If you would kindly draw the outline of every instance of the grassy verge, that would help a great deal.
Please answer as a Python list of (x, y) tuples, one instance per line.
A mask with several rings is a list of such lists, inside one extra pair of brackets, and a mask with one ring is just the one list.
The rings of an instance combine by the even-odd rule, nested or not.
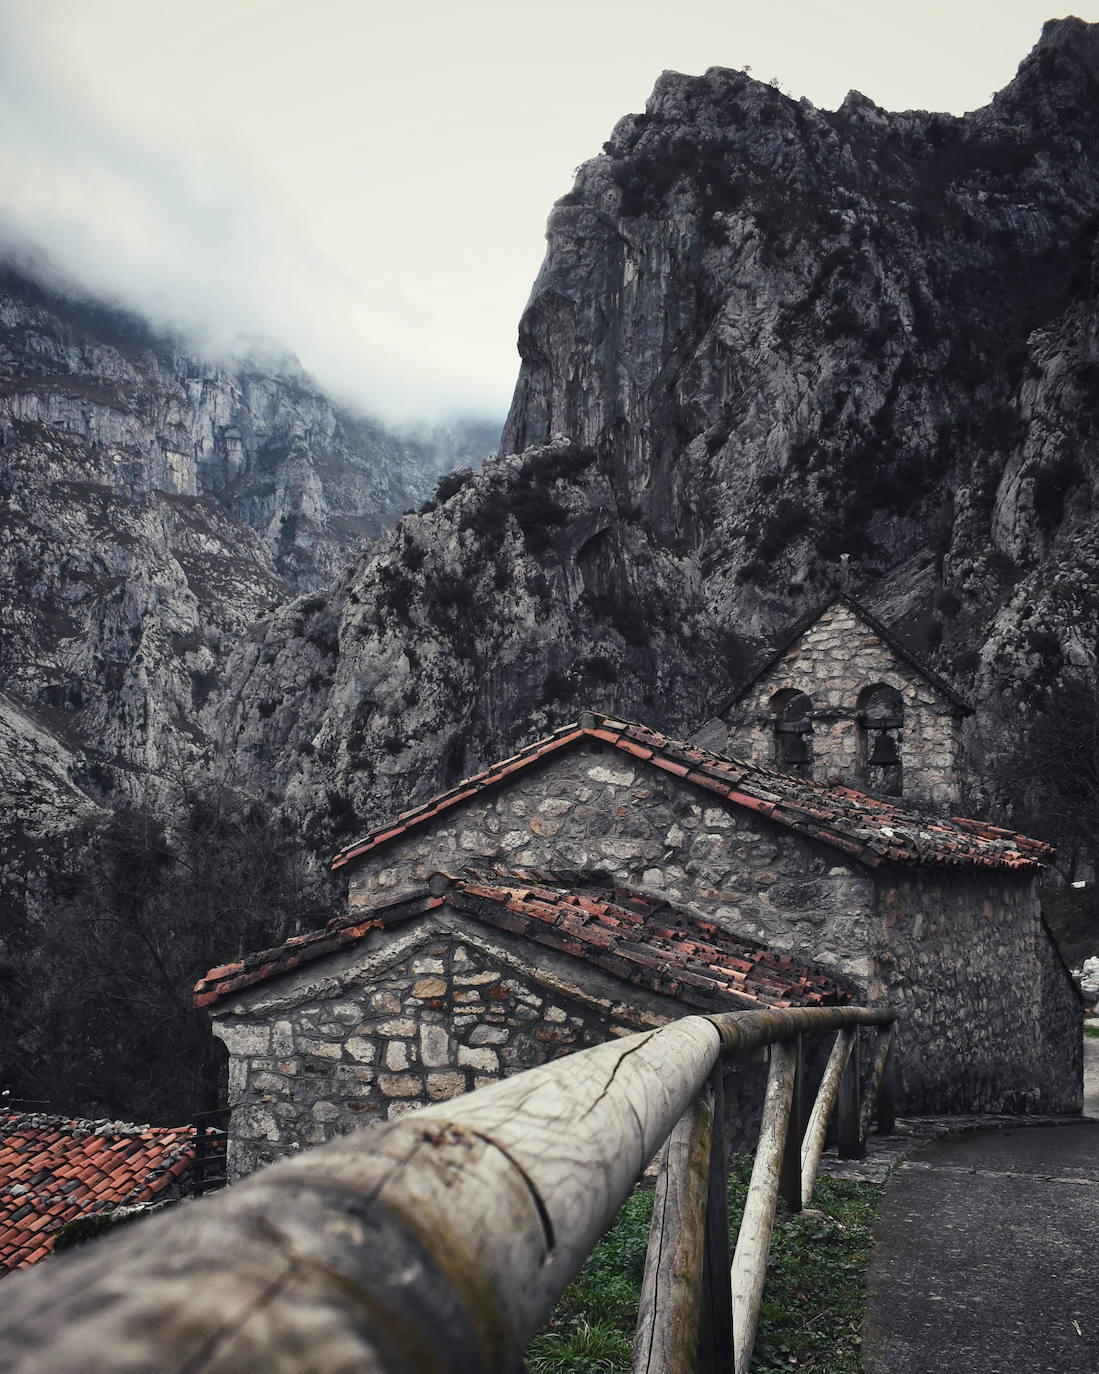
[[(870, 1231), (881, 1190), (873, 1185), (821, 1179), (813, 1207), (800, 1215), (790, 1215), (780, 1201), (752, 1365), (756, 1374), (802, 1369), (825, 1374), (858, 1374), (860, 1367), (860, 1328), (864, 1298), (863, 1279), (870, 1254)], [(525, 1365), (530, 1374), (613, 1374), (629, 1369), (652, 1202), (650, 1192), (633, 1195), (562, 1299), (549, 1323), (528, 1348)], [(735, 1239), (751, 1172), (751, 1157), (735, 1158), (729, 1188), (731, 1237)]]
[(1099, 1038), (1099, 1027), (1095, 1026), (1084, 1026), (1084, 1032), (1085, 1036), (1093, 1038)]

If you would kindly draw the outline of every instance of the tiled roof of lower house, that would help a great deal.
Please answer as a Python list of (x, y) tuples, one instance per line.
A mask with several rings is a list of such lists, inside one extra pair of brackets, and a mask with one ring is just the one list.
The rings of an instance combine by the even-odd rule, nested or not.
[(195, 987), (195, 1004), (206, 1007), (237, 992), (353, 944), (372, 930), (387, 928), (450, 904), (455, 911), (473, 917), (485, 925), (525, 937), (536, 944), (580, 958), (588, 964), (638, 986), (708, 1010), (737, 1008), (830, 1005), (851, 1000), (847, 991), (831, 978), (757, 945), (732, 936), (711, 923), (663, 903), (621, 889), (575, 890), (512, 878), (449, 878), (438, 874), (428, 891), (329, 923), (326, 929), (289, 940), (281, 946), (210, 971)]
[(166, 1128), (31, 1114), (0, 1116), (0, 1271), (18, 1268), (41, 1259), (53, 1249), (56, 1232), (66, 1223), (79, 1217), (114, 1211), (117, 1207), (150, 1201), (188, 1167), (194, 1154), (194, 1127)]
[(819, 782), (720, 754), (663, 736), (645, 726), (587, 712), (577, 723), (562, 728), (371, 832), (335, 856), (332, 867), (339, 868), (370, 852), (561, 751), (593, 742), (612, 747), (738, 807), (753, 811), (811, 839), (821, 840), (872, 868), (889, 861), (906, 864), (1038, 870), (1053, 857), (1053, 849), (1040, 841), (976, 820), (930, 816), (907, 809), (901, 800), (880, 799), (839, 784)]

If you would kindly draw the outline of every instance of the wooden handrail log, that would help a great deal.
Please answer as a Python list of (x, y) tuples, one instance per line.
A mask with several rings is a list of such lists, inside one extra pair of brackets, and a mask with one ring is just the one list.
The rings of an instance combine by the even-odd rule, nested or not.
[(822, 1034), (828, 1030), (863, 1025), (885, 1026), (895, 1023), (896, 1013), (887, 1008), (842, 1007), (778, 1009), (764, 1012), (734, 1012), (717, 1014), (707, 1018), (719, 1029), (725, 1054), (735, 1054), (762, 1047), (772, 1043), (790, 1040), (800, 1033)]
[(632, 1374), (694, 1374), (698, 1342), (707, 1201), (715, 1109), (713, 1090), (707, 1084), (677, 1124), (666, 1144), (657, 1181), (631, 1364)]
[(850, 1056), (857, 1028), (846, 1028), (838, 1032), (824, 1072), (803, 1141), (801, 1155), (802, 1182), (801, 1186), (803, 1207), (811, 1202), (830, 1117), (836, 1102), (840, 1082)]
[(609, 1223), (645, 1166), (695, 1099), (720, 1056), (798, 1033), (893, 1019), (858, 1007), (686, 1017), (655, 1031), (605, 1043), (395, 1121), (355, 1132), (253, 1175), (249, 1180), (6, 1279), (0, 1321), (0, 1371), (146, 1370), (295, 1372), (311, 1369), (371, 1371), (514, 1371), (529, 1340)]
[(779, 1179), (793, 1094), (796, 1069), (796, 1049), (790, 1042), (775, 1042), (771, 1049), (771, 1060), (756, 1155), (731, 1268), (733, 1339), (735, 1374), (747, 1374), (751, 1360), (779, 1187)]
[(287, 1372), (321, 1368), (372, 1371), (515, 1370), (529, 1340), (611, 1220), (640, 1173), (700, 1090), (720, 1053), (720, 1039), (707, 1018), (691, 1016), (654, 1031), (606, 1043), (385, 1125), (353, 1133), (265, 1170), (224, 1192), (97, 1242), (92, 1253), (54, 1260), (5, 1282), (0, 1332), (0, 1370), (150, 1369)]

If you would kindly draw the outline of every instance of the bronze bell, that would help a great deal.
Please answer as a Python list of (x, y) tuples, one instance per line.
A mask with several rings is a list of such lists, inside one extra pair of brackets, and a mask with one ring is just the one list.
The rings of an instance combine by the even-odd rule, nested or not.
[(869, 759), (870, 765), (889, 766), (900, 764), (901, 759), (894, 737), (882, 731), (875, 736), (873, 747)]
[(811, 754), (806, 735), (800, 733), (782, 734), (782, 750), (784, 763), (792, 765), (806, 764), (811, 762)]

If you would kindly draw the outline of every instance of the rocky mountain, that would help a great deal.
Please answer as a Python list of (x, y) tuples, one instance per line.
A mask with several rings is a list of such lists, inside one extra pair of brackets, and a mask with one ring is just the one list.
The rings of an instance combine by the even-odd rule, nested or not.
[[(434, 442), (455, 458), (477, 432), (376, 438), (278, 358), (213, 368), (135, 322), (8, 275), (0, 299), (0, 480), (5, 628), (0, 721), (12, 822), (0, 850), (0, 888), (18, 935), (0, 943), (0, 1009), (18, 1029), (22, 1079), (38, 1092), (55, 1065), (79, 1061), (93, 966), (109, 984), (93, 1009), (107, 1039), (115, 1023), (116, 932), (125, 931), (134, 1000), (155, 1009), (167, 997), (207, 1087), (217, 1065), (186, 1007), (186, 982), (214, 960), (282, 935), (335, 901), (306, 870), (344, 840), (592, 706), (685, 736), (709, 721), (781, 631), (844, 582), (980, 709), (967, 725), (968, 807), (1062, 842), (1067, 874), (1099, 857), (1099, 722), (1094, 681), (1099, 624), (1099, 541), (1093, 516), (1099, 476), (1099, 25), (1052, 21), (1010, 85), (967, 116), (884, 111), (856, 92), (829, 113), (733, 70), (660, 77), (645, 113), (626, 116), (550, 215), (546, 258), (519, 326), (521, 372), (498, 456), (446, 475), (418, 510), (363, 544), (424, 482), (413, 458)], [(92, 1087), (67, 1077), (48, 1091), (135, 1112), (103, 1065)], [(52, 876), (41, 853), (61, 834), (99, 837)], [(50, 949), (49, 1026), (24, 971)], [(129, 1082), (144, 1082), (161, 1044), (131, 1046)], [(26, 871), (46, 873), (29, 918), (15, 909)]]
[[(183, 763), (203, 743), (198, 721), (202, 706), (217, 688), (225, 655), (263, 611), (297, 592), (326, 584), (353, 551), (422, 499), (463, 441), (492, 448), (472, 421), (437, 436), (404, 437), (331, 401), (284, 350), (252, 343), (234, 362), (213, 362), (188, 350), (184, 342), (70, 287), (51, 285), (43, 270), (10, 261), (0, 269), (0, 587), (4, 610), (1, 717), (14, 738), (28, 739), (26, 720), (53, 736), (51, 757), (65, 755), (68, 780), (97, 797)], [(15, 752), (3, 777), (8, 798), (24, 772)]]
[(1071, 675), (1094, 668), (1099, 576), (1092, 504), (1098, 478), (1099, 337), (1096, 332), (1099, 130), (1099, 28), (1072, 19), (1050, 23), (1014, 79), (987, 107), (965, 116), (884, 111), (856, 92), (830, 113), (731, 70), (661, 77), (644, 114), (626, 116), (549, 216), (547, 255), (519, 327), (521, 371), (498, 460), (476, 476), (447, 479), (434, 502), (350, 566), (326, 592), (259, 622), (236, 655), (218, 717), (225, 748), (248, 784), (267, 789), (324, 836), (380, 819), (590, 703), (685, 733), (712, 714), (759, 649), (836, 585), (846, 556), (853, 586), (982, 707), (968, 740), (973, 808), (1007, 804), (992, 767)]

